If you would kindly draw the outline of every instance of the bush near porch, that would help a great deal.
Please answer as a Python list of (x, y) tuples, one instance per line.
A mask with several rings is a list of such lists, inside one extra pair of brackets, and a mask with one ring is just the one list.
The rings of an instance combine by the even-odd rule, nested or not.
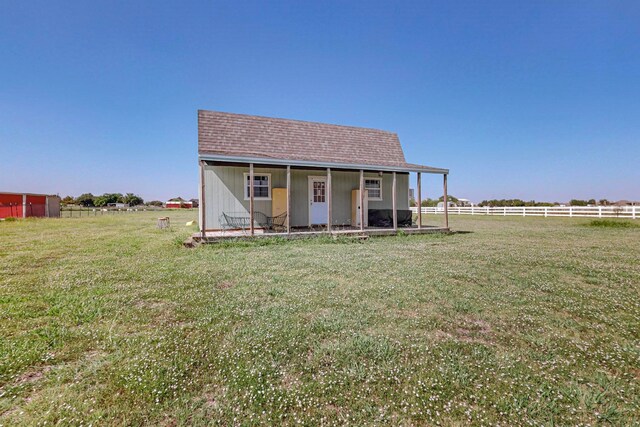
[(156, 214), (2, 222), (0, 228), (0, 425), (68, 424), (199, 425), (219, 424), (402, 425), (430, 424), (455, 425), (605, 424), (628, 425), (640, 420), (640, 228), (588, 227), (589, 219), (496, 217), (451, 217), (451, 228), (473, 233), (375, 238), (362, 243), (329, 240), (244, 242), (185, 249), (181, 244), (194, 229), (183, 224), (198, 217), (196, 212), (170, 212), (171, 231), (155, 229)]

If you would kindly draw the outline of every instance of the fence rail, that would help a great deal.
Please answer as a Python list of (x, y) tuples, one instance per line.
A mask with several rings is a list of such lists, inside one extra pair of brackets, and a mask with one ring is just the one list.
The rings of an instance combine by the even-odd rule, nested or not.
[(96, 216), (107, 215), (112, 215), (151, 211), (163, 211), (166, 209), (159, 207), (153, 207), (145, 206), (124, 208), (104, 207), (91, 207), (69, 206), (62, 206), (60, 210), (60, 217), (65, 218), (76, 218)]
[[(448, 207), (449, 214), (472, 215), (516, 216), (561, 217), (579, 217), (602, 218), (621, 218), (636, 219), (640, 218), (640, 206), (610, 206), (582, 207), (574, 206), (566, 207), (555, 206), (551, 207)], [(444, 214), (444, 207), (422, 207), (421, 209), (423, 214)], [(411, 207), (412, 213), (418, 213), (417, 207)]]

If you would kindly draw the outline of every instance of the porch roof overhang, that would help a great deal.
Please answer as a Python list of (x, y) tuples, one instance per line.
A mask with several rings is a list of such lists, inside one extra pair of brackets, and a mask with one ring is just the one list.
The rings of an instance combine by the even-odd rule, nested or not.
[(405, 163), (404, 165), (391, 166), (387, 165), (358, 164), (300, 160), (258, 157), (245, 157), (224, 155), (205, 153), (200, 153), (198, 157), (201, 161), (209, 161), (227, 163), (252, 163), (262, 165), (287, 166), (318, 168), (326, 168), (352, 170), (382, 171), (395, 172), (417, 172), (435, 174), (449, 174), (449, 169), (432, 167), (423, 165)]

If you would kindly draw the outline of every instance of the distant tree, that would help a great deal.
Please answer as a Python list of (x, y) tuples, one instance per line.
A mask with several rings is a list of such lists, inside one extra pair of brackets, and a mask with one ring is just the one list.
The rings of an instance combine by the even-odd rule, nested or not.
[(79, 196), (75, 199), (75, 203), (86, 207), (89, 206), (97, 206), (95, 203), (95, 196), (91, 193), (84, 193)]
[(61, 200), (61, 204), (64, 205), (74, 204), (75, 200), (72, 196), (67, 196), (62, 199)]
[(588, 205), (596, 205), (596, 200), (594, 199), (589, 199), (587, 202)]
[(144, 203), (144, 200), (139, 196), (132, 193), (128, 193), (122, 197), (123, 204), (124, 203), (130, 204), (129, 205), (129, 206), (133, 206), (140, 205)]
[(416, 205), (416, 200), (412, 198), (409, 201), (410, 208), (411, 207), (415, 207)]
[(609, 206), (610, 204), (610, 202), (606, 199), (600, 199), (598, 202), (599, 205), (605, 206)]
[(104, 206), (110, 203), (123, 203), (123, 195), (120, 193), (106, 193), (102, 195), (95, 197), (94, 201), (94, 205), (99, 207)]
[(426, 200), (422, 200), (422, 201), (421, 205), (424, 207), (433, 207), (437, 206), (438, 200), (427, 198)]
[[(449, 202), (458, 203), (459, 201), (459, 199), (452, 195), (447, 195), (447, 201)], [(439, 201), (444, 201), (444, 195), (442, 196), (440, 196)]]
[(149, 204), (147, 205), (161, 207), (163, 206), (163, 202), (162, 201), (154, 200), (146, 203)]
[(571, 199), (569, 204), (571, 205), (569, 206), (587, 206), (588, 202), (584, 200), (575, 199)]

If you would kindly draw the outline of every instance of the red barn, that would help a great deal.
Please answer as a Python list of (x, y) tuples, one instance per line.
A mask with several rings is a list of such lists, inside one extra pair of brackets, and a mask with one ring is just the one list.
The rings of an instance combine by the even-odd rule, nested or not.
[(35, 217), (60, 217), (60, 198), (55, 195), (51, 195), (24, 193), (18, 193), (0, 192), (0, 218), (14, 217), (18, 218)]
[(189, 209), (193, 207), (193, 203), (191, 201), (177, 200), (171, 200), (166, 202), (165, 206), (166, 208), (175, 209), (185, 208)]

